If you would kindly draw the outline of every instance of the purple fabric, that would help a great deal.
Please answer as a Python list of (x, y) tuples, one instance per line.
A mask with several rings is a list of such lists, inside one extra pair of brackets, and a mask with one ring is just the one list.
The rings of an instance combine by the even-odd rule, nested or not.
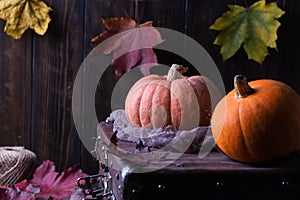
[[(170, 125), (163, 128), (153, 129), (142, 127), (132, 127), (129, 123), (126, 117), (124, 109), (120, 109), (112, 112), (106, 121), (113, 122), (113, 131), (116, 132), (117, 139), (128, 142), (133, 142), (138, 144), (141, 150), (141, 145), (145, 147), (161, 148), (171, 143), (172, 141), (172, 148), (173, 148), (181, 152), (184, 151), (188, 153), (192, 153), (200, 149), (201, 146), (210, 143), (214, 142), (212, 137), (209, 131), (210, 127), (206, 126), (198, 127), (191, 130), (176, 131), (173, 126)], [(186, 148), (188, 144), (188, 150)]]

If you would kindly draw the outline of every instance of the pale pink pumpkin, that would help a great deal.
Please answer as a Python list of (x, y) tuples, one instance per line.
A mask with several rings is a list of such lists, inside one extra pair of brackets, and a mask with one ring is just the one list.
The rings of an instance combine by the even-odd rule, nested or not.
[(168, 125), (173, 125), (178, 130), (189, 130), (198, 126), (207, 126), (210, 124), (211, 112), (211, 101), (207, 82), (209, 82), (208, 78), (199, 75), (187, 77), (181, 75), (188, 69), (182, 66), (174, 64), (170, 69), (167, 76), (151, 75), (142, 78), (134, 84), (127, 95), (125, 102), (125, 112), (128, 120), (131, 125), (137, 127), (142, 127), (157, 128), (164, 127)]

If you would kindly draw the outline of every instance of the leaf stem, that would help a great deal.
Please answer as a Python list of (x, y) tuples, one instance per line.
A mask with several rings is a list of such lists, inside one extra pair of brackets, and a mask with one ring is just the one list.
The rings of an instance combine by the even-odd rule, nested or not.
[(245, 7), (247, 11), (249, 11), (249, 7), (248, 0), (244, 0)]
[(137, 19), (135, 19), (138, 25), (140, 23), (140, 19), (139, 6), (139, 0), (135, 0), (135, 18)]

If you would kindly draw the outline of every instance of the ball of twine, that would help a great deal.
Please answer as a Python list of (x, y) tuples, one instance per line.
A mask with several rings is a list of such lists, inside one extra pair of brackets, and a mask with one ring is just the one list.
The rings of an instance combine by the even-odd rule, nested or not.
[(10, 147), (8, 146), (6, 147), (0, 147), (0, 185), (12, 187), (14, 184), (28, 178), (31, 176), (35, 166), (36, 156), (34, 153), (20, 146), (14, 146)]

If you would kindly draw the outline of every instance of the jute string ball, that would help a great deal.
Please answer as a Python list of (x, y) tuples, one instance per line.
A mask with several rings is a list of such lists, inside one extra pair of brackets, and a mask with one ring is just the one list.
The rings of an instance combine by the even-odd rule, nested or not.
[(20, 146), (7, 146), (3, 147), (0, 147), (0, 185), (7, 186), (11, 187), (12, 186), (16, 183), (28, 178), (31, 176), (35, 166), (36, 157), (35, 153), (32, 152)]

